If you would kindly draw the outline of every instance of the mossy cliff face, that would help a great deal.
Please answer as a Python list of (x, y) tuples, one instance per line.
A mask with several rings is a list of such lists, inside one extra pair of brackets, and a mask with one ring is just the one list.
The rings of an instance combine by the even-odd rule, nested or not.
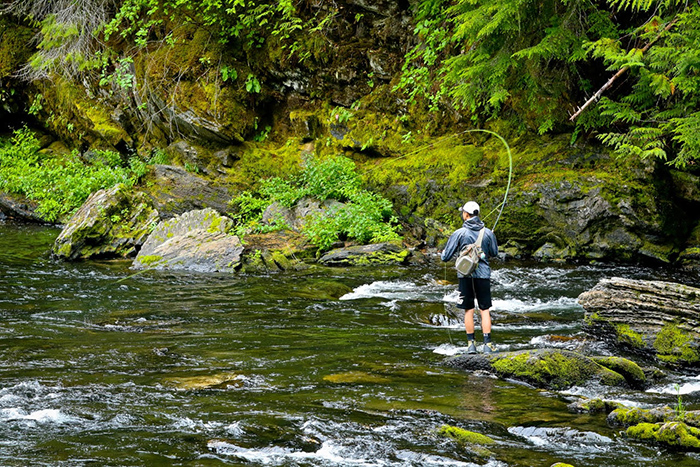
[[(97, 70), (72, 83), (57, 77), (33, 85), (27, 104), (41, 96), (43, 104), (36, 117), (70, 146), (109, 148), (147, 154), (183, 141), (198, 148), (193, 159), (174, 155), (178, 163), (190, 165), (214, 178), (224, 178), (242, 190), (255, 185), (261, 177), (288, 173), (300, 164), (302, 151), (348, 155), (360, 165), (367, 185), (392, 200), (411, 246), (439, 247), (461, 220), (456, 208), (470, 198), (479, 201), (486, 224), (493, 227), (506, 190), (510, 163), (501, 141), (483, 133), (466, 133), (468, 115), (429, 112), (420, 104), (409, 104), (392, 90), (399, 80), (404, 53), (415, 43), (410, 2), (371, 2), (348, 0), (338, 2), (331, 26), (322, 32), (302, 32), (297, 42), (308, 55), (291, 57), (278, 38), (271, 37), (254, 47), (241, 47), (240, 43), (222, 44), (208, 28), (164, 22), (147, 47), (135, 48), (114, 38), (109, 45), (113, 54), (103, 80)], [(559, 261), (579, 259), (596, 260), (671, 262), (683, 251), (682, 260), (692, 262), (698, 245), (687, 238), (700, 217), (685, 207), (696, 206), (691, 181), (681, 176), (671, 177), (665, 167), (630, 159), (615, 159), (593, 141), (579, 141), (572, 146), (570, 135), (526, 136), (496, 120), (487, 127), (505, 136), (513, 151), (513, 184), (496, 233), (503, 251), (513, 256)], [(689, 187), (689, 195), (679, 198), (674, 191), (679, 186)], [(218, 163), (222, 150), (226, 161)], [(130, 60), (116, 66), (122, 57)]]

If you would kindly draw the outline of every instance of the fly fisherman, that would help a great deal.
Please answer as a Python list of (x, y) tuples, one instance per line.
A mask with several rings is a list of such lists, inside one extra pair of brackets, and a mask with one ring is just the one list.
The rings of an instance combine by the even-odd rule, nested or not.
[(472, 354), (477, 353), (475, 342), (474, 315), (476, 297), (481, 315), (481, 322), (484, 341), (483, 353), (491, 353), (496, 352), (490, 338), (491, 325), (490, 309), (492, 305), (490, 281), (491, 271), (488, 258), (498, 256), (498, 247), (496, 238), (492, 230), (487, 229), (479, 217), (479, 205), (473, 201), (469, 201), (463, 206), (459, 208), (464, 221), (463, 226), (450, 236), (441, 256), (442, 261), (446, 262), (456, 256), (467, 246), (476, 242), (480, 231), (484, 229), (481, 247), (483, 252), (476, 268), (470, 275), (465, 276), (458, 271), (460, 297), (457, 307), (465, 310), (464, 322), (468, 340), (467, 353)]

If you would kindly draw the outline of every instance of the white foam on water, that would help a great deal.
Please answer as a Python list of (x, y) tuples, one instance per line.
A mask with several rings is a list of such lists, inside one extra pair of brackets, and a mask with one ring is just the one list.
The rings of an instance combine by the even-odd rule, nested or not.
[(330, 442), (324, 442), (319, 450), (315, 452), (294, 451), (288, 448), (276, 447), (254, 448), (246, 448), (230, 443), (223, 441), (210, 441), (207, 446), (218, 454), (242, 458), (248, 461), (266, 464), (278, 464), (285, 461), (296, 460), (318, 460), (325, 461), (339, 465), (372, 466), (377, 466), (376, 461), (354, 458), (349, 458), (340, 454), (342, 450)]
[(452, 356), (460, 354), (466, 353), (467, 347), (465, 346), (457, 346), (450, 344), (444, 343), (433, 349), (433, 353), (440, 354), (438, 355)]
[(530, 301), (525, 301), (518, 299), (493, 299), (493, 310), (512, 312), (526, 312), (541, 311), (553, 309), (577, 309), (582, 308), (577, 304), (577, 299), (569, 297), (559, 297), (553, 300), (545, 301), (537, 299)]
[(44, 409), (28, 413), (22, 409), (18, 408), (8, 408), (0, 410), (0, 421), (34, 421), (38, 423), (57, 424), (71, 423), (78, 420), (74, 417), (62, 413), (59, 409)]
[(682, 384), (677, 383), (649, 388), (646, 392), (651, 393), (665, 394), (684, 395), (700, 392), (700, 375)]

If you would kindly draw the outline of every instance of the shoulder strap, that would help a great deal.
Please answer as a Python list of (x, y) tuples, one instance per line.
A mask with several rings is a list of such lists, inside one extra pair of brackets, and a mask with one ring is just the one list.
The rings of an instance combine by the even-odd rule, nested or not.
[(485, 232), (485, 228), (482, 228), (480, 231), (478, 236), (476, 242), (477, 247), (481, 248), (482, 242)]

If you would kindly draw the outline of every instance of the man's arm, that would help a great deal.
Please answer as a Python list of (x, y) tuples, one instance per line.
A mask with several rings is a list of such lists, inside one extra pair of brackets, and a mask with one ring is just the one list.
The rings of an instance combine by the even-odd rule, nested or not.
[(445, 262), (449, 261), (456, 254), (459, 243), (459, 236), (457, 232), (454, 232), (449, 238), (444, 250), (443, 251), (441, 256), (441, 260)]

